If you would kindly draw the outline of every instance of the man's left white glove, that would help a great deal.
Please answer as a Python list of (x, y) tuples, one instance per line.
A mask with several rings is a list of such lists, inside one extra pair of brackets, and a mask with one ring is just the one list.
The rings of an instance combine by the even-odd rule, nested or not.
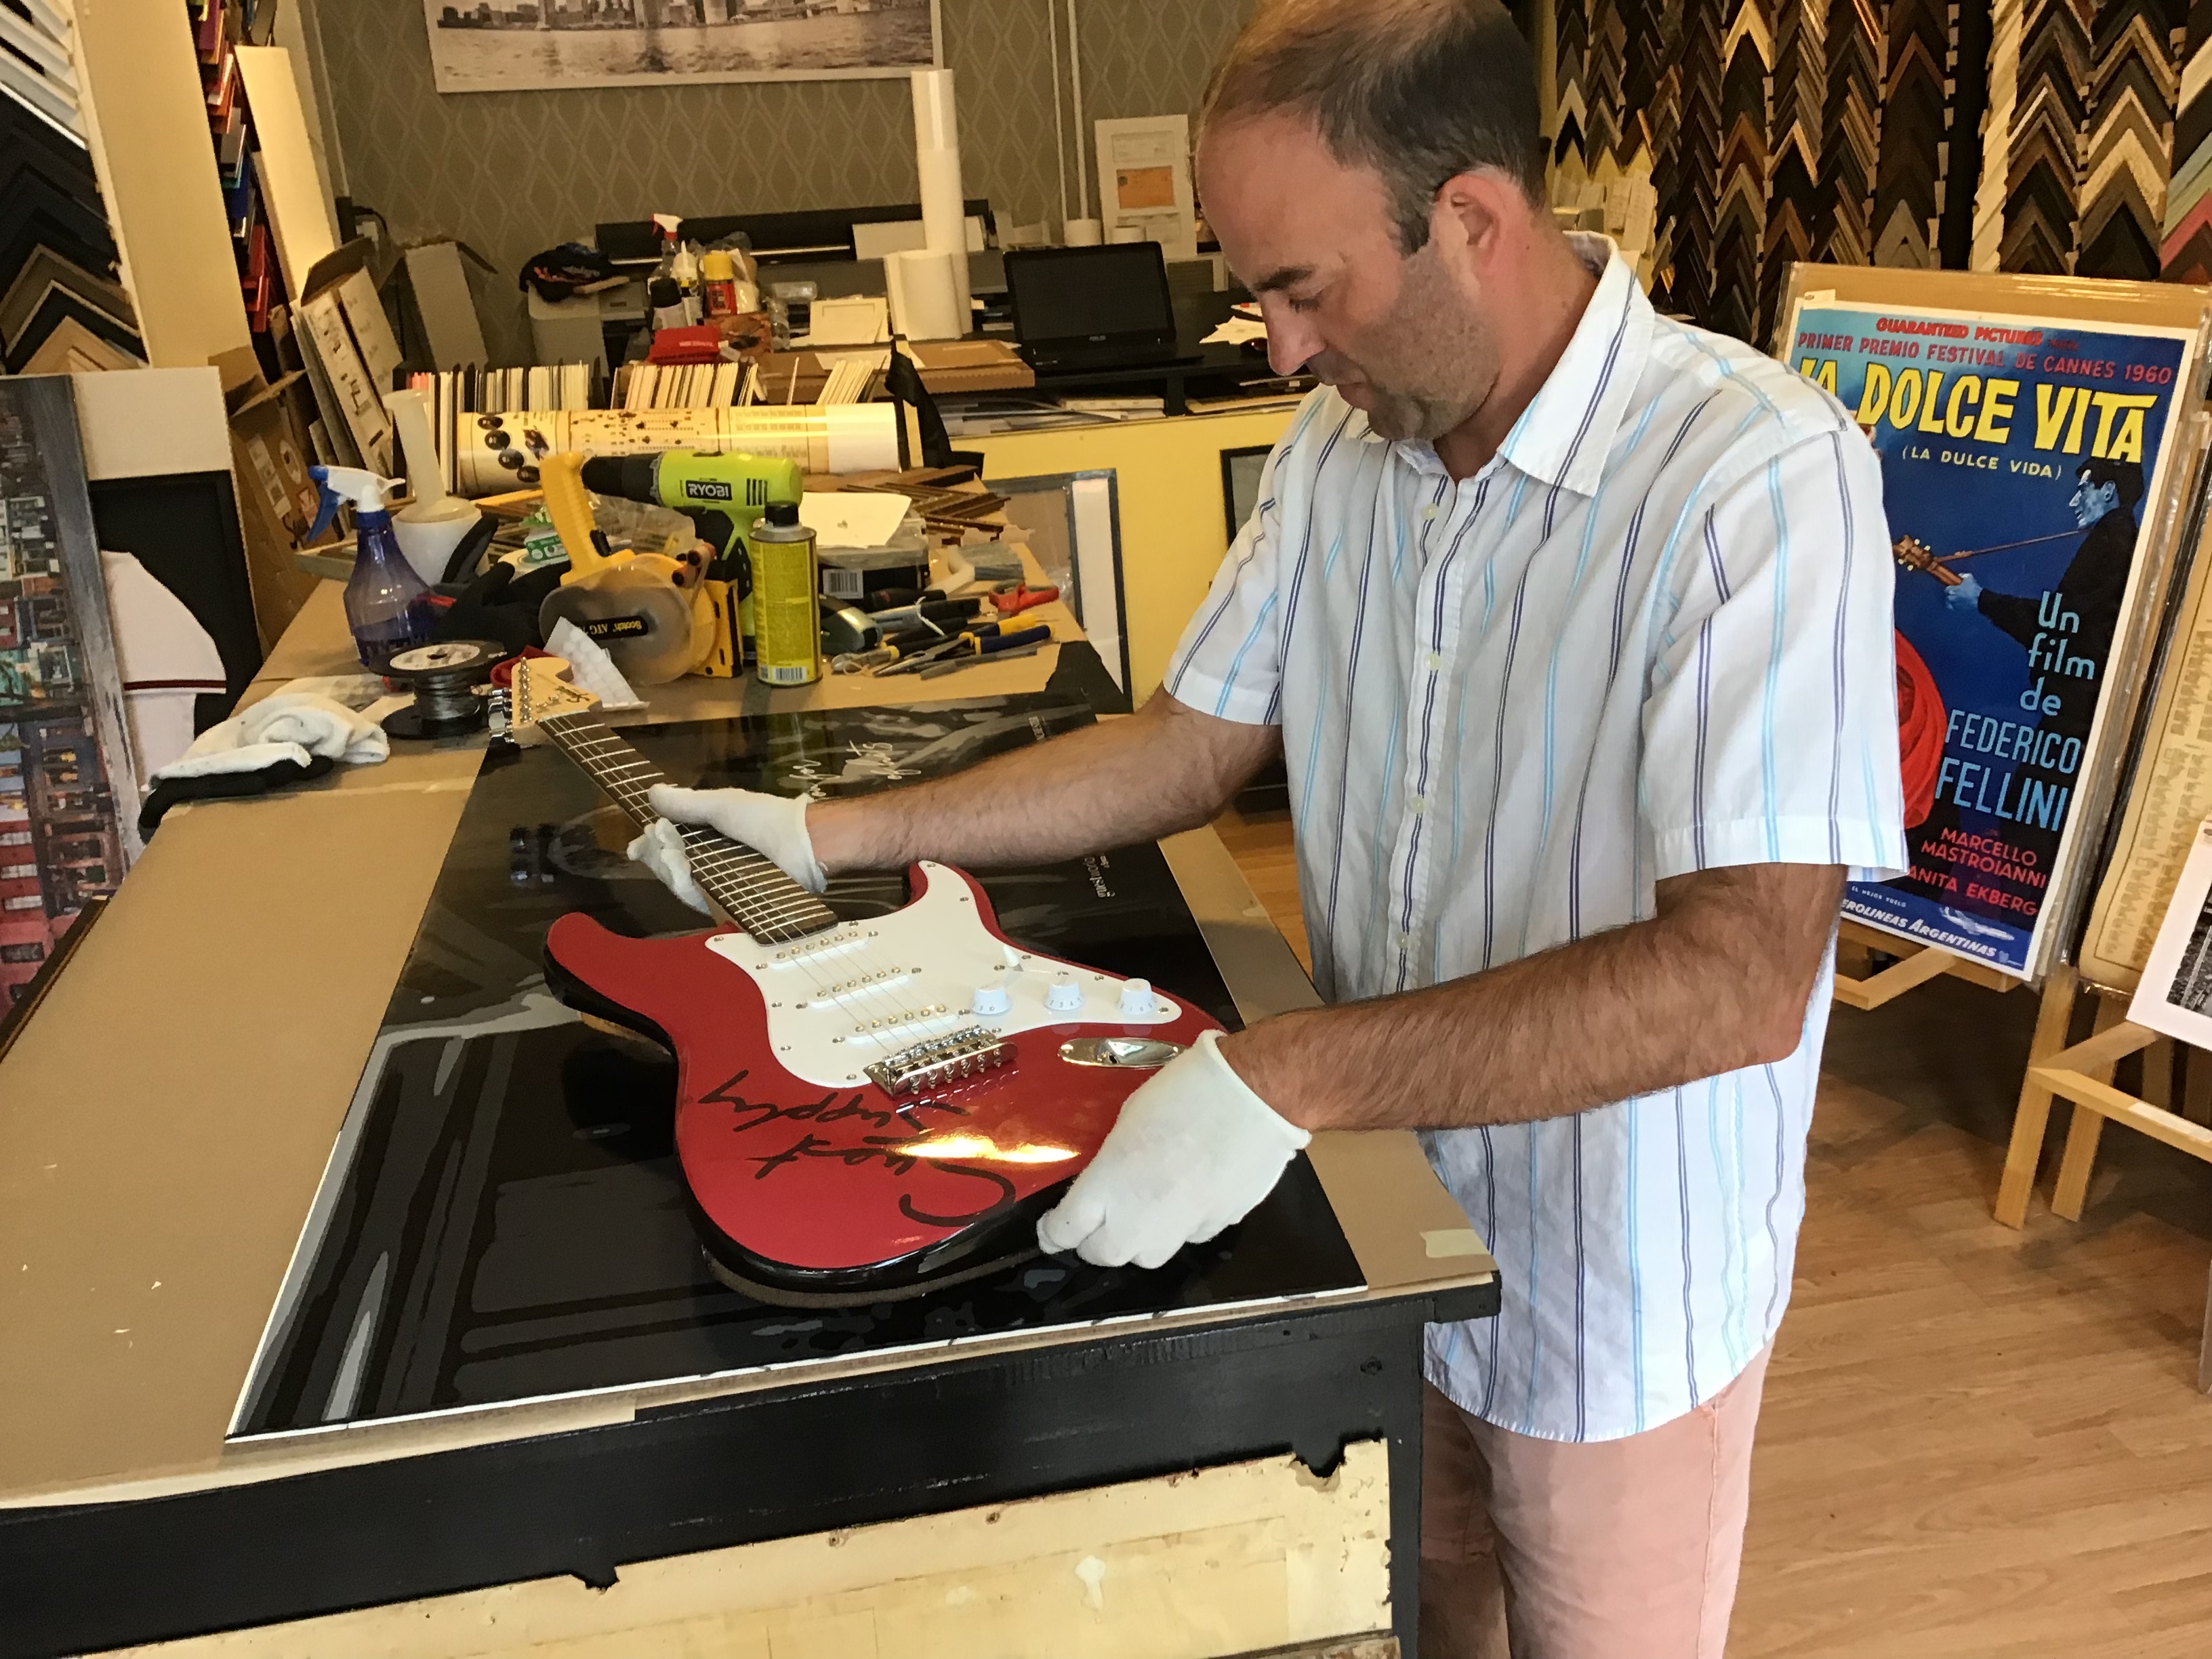
[(1054, 1255), (1071, 1250), (1094, 1265), (1158, 1268), (1186, 1243), (1206, 1242), (1244, 1217), (1272, 1191), (1292, 1156), (1309, 1144), (1312, 1136), (1278, 1115), (1248, 1086), (1218, 1051), (1218, 1032), (1208, 1031), (1129, 1097), (1097, 1155), (1037, 1226), (1040, 1246)]
[(626, 848), (629, 858), (646, 866), (681, 900), (702, 914), (713, 914), (708, 901), (692, 878), (678, 825), (703, 824), (762, 854), (811, 892), (821, 893), (828, 879), (815, 854), (805, 823), (806, 800), (740, 789), (689, 790), (659, 783), (648, 793), (648, 803), (662, 817)]

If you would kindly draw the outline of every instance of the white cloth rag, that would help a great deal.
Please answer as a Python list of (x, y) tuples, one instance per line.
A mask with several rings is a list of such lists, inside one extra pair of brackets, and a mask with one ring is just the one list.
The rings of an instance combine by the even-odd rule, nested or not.
[(202, 733), (182, 757), (153, 774), (156, 781), (219, 774), (256, 771), (284, 760), (305, 766), (317, 754), (349, 764), (374, 763), (387, 758), (390, 740), (379, 725), (328, 697), (279, 691)]

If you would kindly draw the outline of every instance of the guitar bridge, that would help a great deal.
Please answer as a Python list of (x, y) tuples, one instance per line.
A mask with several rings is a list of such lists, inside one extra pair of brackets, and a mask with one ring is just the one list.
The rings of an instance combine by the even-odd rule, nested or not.
[(914, 1046), (865, 1068), (867, 1076), (890, 1095), (903, 1095), (963, 1079), (1004, 1065), (1012, 1055), (1005, 1040), (978, 1025)]

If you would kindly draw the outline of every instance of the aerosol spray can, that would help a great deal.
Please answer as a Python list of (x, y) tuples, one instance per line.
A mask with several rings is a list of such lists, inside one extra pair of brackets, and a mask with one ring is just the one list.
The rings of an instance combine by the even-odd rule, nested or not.
[(760, 681), (773, 687), (813, 684), (821, 675), (818, 572), (814, 532), (800, 524), (796, 503), (769, 503), (748, 536), (753, 573), (752, 600), (756, 647), (756, 673)]

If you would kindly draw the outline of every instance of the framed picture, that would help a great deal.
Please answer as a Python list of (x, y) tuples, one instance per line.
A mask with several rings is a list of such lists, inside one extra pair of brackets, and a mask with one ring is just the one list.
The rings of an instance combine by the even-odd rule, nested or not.
[(436, 85), (441, 93), (495, 92), (561, 88), (884, 77), (942, 64), (938, 0), (423, 0)]
[(1047, 582), (1059, 586), (1114, 685), (1127, 696), (1132, 682), (1126, 626), (1116, 472), (1105, 470), (985, 481), (986, 488), (1007, 498), (1006, 517), (1029, 533), (1030, 550), (1045, 571)]
[(1272, 452), (1272, 446), (1256, 446), (1220, 451), (1223, 498), (1228, 541), (1232, 544), (1258, 504), (1260, 484), (1267, 459)]
[[(1852, 880), (1843, 909), (1855, 921), (2027, 980), (2039, 980), (2077, 931), (2079, 905), (2097, 889), (2108, 817), (2119, 793), (2139, 690), (2149, 678), (2154, 627), (2182, 550), (2183, 507), (2197, 474), (2205, 328), (2202, 298), (2169, 284), (2056, 281), (2012, 275), (1796, 265), (1784, 297), (1786, 363), (1842, 401), (1879, 460), (1892, 556), (1899, 736), (1908, 869), (1886, 881)], [(2176, 826), (2182, 847), (2195, 835), (2195, 817)]]
[(113, 890), (138, 848), (134, 821), (139, 791), (126, 732), (120, 680), (70, 382), (64, 376), (0, 377), (0, 1003), (13, 1003), (90, 899)]
[(1190, 164), (1188, 116), (1178, 115), (1098, 120), (1095, 125), (1102, 221), (1109, 240), (1157, 240), (1169, 260), (1196, 258), (1196, 217)]

